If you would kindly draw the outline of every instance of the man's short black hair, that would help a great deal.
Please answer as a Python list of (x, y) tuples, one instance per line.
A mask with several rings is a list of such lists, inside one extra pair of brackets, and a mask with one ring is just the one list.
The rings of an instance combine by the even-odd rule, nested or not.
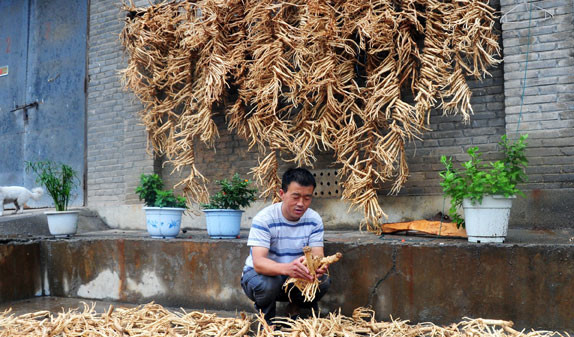
[(314, 176), (307, 169), (303, 168), (290, 168), (283, 174), (282, 178), (282, 182), (281, 189), (285, 192), (287, 191), (288, 187), (291, 182), (295, 182), (302, 186), (313, 186), (314, 190), (316, 187), (316, 182)]

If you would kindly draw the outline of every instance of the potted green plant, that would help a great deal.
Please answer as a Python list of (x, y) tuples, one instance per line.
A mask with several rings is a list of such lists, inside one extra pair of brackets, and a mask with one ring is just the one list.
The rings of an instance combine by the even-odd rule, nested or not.
[(236, 172), (231, 180), (225, 179), (216, 181), (216, 184), (220, 186), (220, 191), (210, 197), (210, 203), (201, 205), (205, 214), (207, 230), (210, 237), (215, 239), (230, 238), (235, 238), (239, 235), (242, 213), (245, 212), (239, 208), (248, 207), (256, 198), (257, 190), (249, 187), (251, 183), (248, 179), (241, 179)]
[(44, 186), (53, 201), (56, 211), (50, 211), (46, 212), (49, 229), (50, 233), (57, 237), (63, 237), (75, 234), (77, 230), (78, 211), (68, 211), (68, 207), (71, 197), (72, 190), (79, 185), (79, 181), (76, 171), (66, 164), (60, 164), (50, 161), (40, 161), (36, 162), (26, 162), (26, 172), (32, 171), (36, 176), (36, 182)]
[(174, 238), (179, 234), (183, 212), (187, 209), (187, 202), (185, 197), (181, 196), (175, 196), (173, 190), (163, 190), (163, 183), (161, 178), (156, 174), (142, 174), (140, 177), (140, 183), (136, 190), (140, 200), (144, 200), (145, 205), (143, 208), (146, 215), (146, 224), (147, 230), (151, 237), (156, 238)]
[[(471, 147), (467, 152), (470, 157), (469, 161), (462, 163), (462, 170), (455, 169), (452, 163), (452, 158), (441, 156), (441, 161), (446, 169), (439, 173), (443, 180), (440, 184), (445, 195), (451, 198), (449, 213), (456, 222), (458, 227), (462, 226), (466, 228), (469, 242), (504, 242), (506, 237), (512, 200), (517, 195), (525, 195), (516, 187), (527, 180), (525, 169), (528, 163), (525, 153), (527, 135), (523, 135), (516, 141), (510, 142), (505, 134), (499, 143), (499, 148), (505, 158), (494, 162), (484, 163), (481, 159), (482, 154), (477, 147)], [(460, 207), (464, 208), (464, 220), (457, 212)]]

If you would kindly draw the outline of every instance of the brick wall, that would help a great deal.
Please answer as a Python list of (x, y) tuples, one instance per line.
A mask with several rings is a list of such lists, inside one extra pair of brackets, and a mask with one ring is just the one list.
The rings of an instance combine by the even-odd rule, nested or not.
[[(506, 129), (509, 134), (517, 132), (529, 134), (530, 181), (526, 188), (531, 189), (553, 189), (574, 188), (574, 34), (573, 15), (574, 3), (570, 0), (534, 1), (532, 5), (538, 6), (553, 14), (553, 18), (544, 19), (545, 11), (534, 6), (530, 15), (530, 4), (517, 5), (520, 2), (503, 0), (503, 12), (515, 8), (504, 20), (503, 29), (505, 60), (504, 68), (505, 76), (505, 97)], [(519, 126), (520, 111), (523, 110)], [(526, 56), (528, 51), (528, 64)]]
[[(134, 192), (140, 173), (153, 171), (153, 159), (146, 154), (146, 138), (145, 131), (135, 113), (142, 108), (133, 95), (123, 90), (120, 83), (118, 71), (126, 67), (126, 60), (118, 38), (123, 25), (119, 2), (114, 0), (100, 1), (90, 1), (88, 66), (87, 129), (88, 134), (87, 187), (87, 207), (105, 210), (123, 205), (140, 204)], [(117, 225), (112, 219), (111, 225)], [(143, 5), (148, 2), (140, 1)]]
[(443, 116), (441, 111), (431, 111), (430, 126), (431, 131), (424, 134), (421, 141), (411, 142), (407, 148), (408, 163), (411, 175), (405, 187), (401, 190), (400, 195), (437, 195), (442, 193), (439, 174), (444, 168), (440, 161), (441, 155), (451, 156), (455, 162), (468, 161), (467, 149), (472, 146), (478, 146), (484, 154), (482, 158), (493, 159), (497, 157), (497, 143), (505, 132), (504, 107), (504, 92), (502, 64), (490, 70), (492, 77), (487, 77), (481, 81), (472, 79), (467, 80), (473, 92), (471, 102), (474, 112), (468, 124), (463, 124), (461, 116)]
[(527, 154), (530, 166), (527, 171), (531, 180), (524, 186), (528, 197), (517, 199), (511, 215), (511, 221), (517, 225), (532, 224), (536, 227), (573, 227), (574, 222), (569, 211), (574, 207), (574, 33), (573, 17), (574, 2), (570, 0), (549, 0), (524, 3), (516, 0), (501, 0), (502, 13), (508, 13), (502, 21), (504, 47), (505, 109), (506, 132), (510, 135), (521, 133), (529, 133)]

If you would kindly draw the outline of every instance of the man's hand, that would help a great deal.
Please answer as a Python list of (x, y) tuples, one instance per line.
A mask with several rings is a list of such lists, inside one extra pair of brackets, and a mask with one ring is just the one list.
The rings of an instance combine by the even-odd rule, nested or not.
[(305, 258), (306, 257), (302, 256), (298, 258), (287, 264), (287, 268), (286, 275), (290, 276), (291, 277), (302, 279), (306, 279), (310, 281), (314, 280), (313, 279), (308, 269), (303, 263), (304, 260), (305, 262)]
[(327, 273), (329, 265), (327, 263), (320, 268), (316, 270), (316, 274), (317, 278), (319, 278), (323, 276), (323, 275)]

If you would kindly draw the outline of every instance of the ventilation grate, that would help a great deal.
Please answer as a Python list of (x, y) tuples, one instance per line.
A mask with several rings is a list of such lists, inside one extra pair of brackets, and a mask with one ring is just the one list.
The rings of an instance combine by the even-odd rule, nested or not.
[(314, 198), (339, 198), (341, 195), (341, 187), (340, 187), (338, 174), (339, 170), (335, 169), (327, 169), (325, 170), (312, 170), (311, 172), (315, 178), (317, 186), (314, 192)]

